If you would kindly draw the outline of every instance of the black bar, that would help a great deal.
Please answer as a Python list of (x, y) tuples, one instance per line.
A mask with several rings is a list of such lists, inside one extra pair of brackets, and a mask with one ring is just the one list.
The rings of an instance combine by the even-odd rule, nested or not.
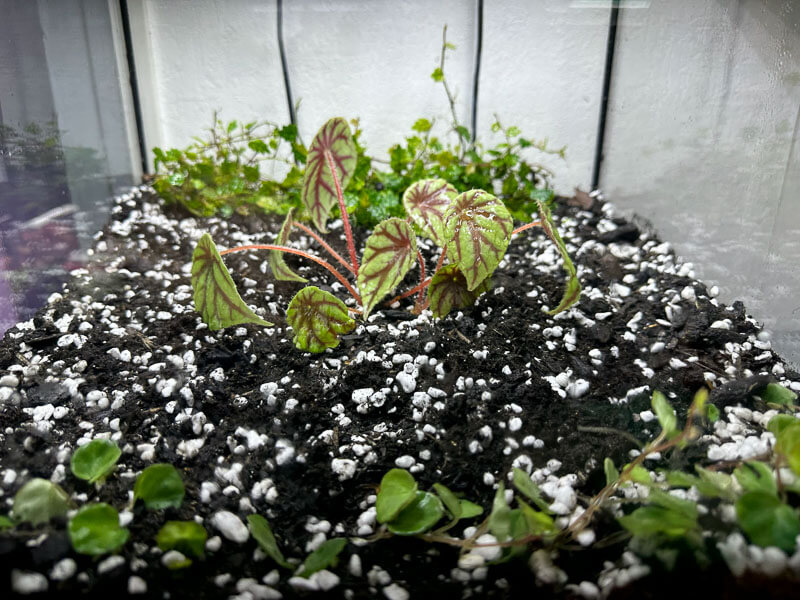
[(601, 106), (599, 118), (597, 138), (591, 187), (593, 190), (598, 189), (599, 184), (601, 164), (603, 160), (604, 143), (608, 103), (614, 57), (616, 36), (619, 14), (619, 0), (612, 0), (606, 51)]
[(472, 111), (471, 118), (472, 140), (474, 144), (477, 138), (477, 111), (479, 84), (479, 80), (481, 60), (482, 48), (483, 26), (483, 10), (484, 4), (483, 0), (477, 0), (477, 27), (476, 50), (472, 97)]
[(119, 2), (127, 61), (132, 98), (142, 170), (145, 174), (149, 172), (148, 163), (148, 151), (145, 144), (143, 122), (133, 49), (128, 8), (127, 0), (120, 0)]
[(277, 32), (279, 51), (285, 88), (291, 124), (296, 125), (296, 120), (295, 107), (292, 96), (288, 67), (283, 37), (283, 4), (282, 0), (277, 0)]

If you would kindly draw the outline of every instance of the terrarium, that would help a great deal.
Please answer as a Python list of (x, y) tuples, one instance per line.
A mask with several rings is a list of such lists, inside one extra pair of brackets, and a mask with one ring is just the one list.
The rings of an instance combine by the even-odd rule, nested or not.
[(793, 2), (501, 1), (486, 2), (166, 1), (36, 3), (0, 0), (4, 87), (0, 91), (0, 426), (0, 586), (10, 596), (65, 593), (258, 599), (324, 596), (402, 600), (413, 597), (671, 597), (691, 590), (708, 597), (790, 596), (800, 577), (800, 362), (798, 157), (800, 16)]

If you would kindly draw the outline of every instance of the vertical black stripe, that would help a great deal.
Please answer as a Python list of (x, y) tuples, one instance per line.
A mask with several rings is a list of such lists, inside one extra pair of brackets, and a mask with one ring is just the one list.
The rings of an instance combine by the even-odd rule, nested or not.
[(619, 14), (619, 0), (612, 0), (604, 70), (602, 94), (593, 170), (591, 186), (593, 190), (598, 188), (599, 184), (601, 166), (603, 159), (605, 131), (610, 87), (615, 48), (616, 36)]
[(127, 0), (120, 0), (119, 2), (127, 61), (134, 114), (142, 169), (142, 173), (148, 173), (148, 151), (145, 143), (143, 123), (134, 56), (131, 33)]
[(480, 70), (482, 50), (483, 24), (483, 10), (484, 4), (483, 0), (477, 0), (477, 25), (476, 48), (472, 96), (472, 108), (471, 121), (472, 141), (475, 142), (477, 138), (477, 113), (478, 99)]
[(281, 64), (290, 119), (291, 124), (296, 125), (296, 121), (295, 106), (293, 100), (289, 75), (286, 55), (283, 37), (283, 4), (282, 0), (277, 0), (277, 35)]

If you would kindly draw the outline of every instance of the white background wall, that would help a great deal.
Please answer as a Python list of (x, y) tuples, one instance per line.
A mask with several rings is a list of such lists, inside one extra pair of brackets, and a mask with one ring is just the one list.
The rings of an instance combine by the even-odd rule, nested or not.
[[(797, 138), (800, 101), (800, 4), (792, 0), (622, 0), (600, 185), (611, 200), (648, 218), (685, 259), (694, 262), (700, 276), (722, 288), (724, 300), (744, 299), (750, 311), (776, 333), (776, 346), (800, 363), (800, 242), (800, 149)], [(297, 121), (306, 142), (329, 116), (361, 117), (367, 147), (379, 155), (404, 136), (419, 115), (450, 121), (443, 91), (428, 76), (437, 65), (443, 24), (458, 49), (449, 55), (447, 77), (458, 94), (457, 109), (462, 122), (470, 123), (476, 36), (476, 2), (460, 0), (284, 0), (284, 34), (293, 96), (302, 102)], [(222, 109), (225, 118), (289, 120), (277, 42), (275, 0), (129, 0), (148, 146), (184, 146), (209, 123), (213, 109)], [(477, 132), (487, 140), (494, 113), (535, 138), (548, 137), (554, 146), (567, 145), (567, 160), (531, 156), (556, 170), (556, 189), (569, 194), (575, 186), (589, 189), (595, 150), (611, 2), (603, 0), (485, 0)]]

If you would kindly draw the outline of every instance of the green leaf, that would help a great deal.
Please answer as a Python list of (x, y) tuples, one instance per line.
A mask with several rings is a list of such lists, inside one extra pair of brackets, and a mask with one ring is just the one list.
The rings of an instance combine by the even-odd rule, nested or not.
[(781, 430), (778, 434), (775, 446), (775, 452), (784, 456), (792, 470), (796, 474), (800, 475), (800, 422), (796, 422)]
[(164, 463), (159, 463), (147, 467), (138, 477), (134, 486), (134, 501), (141, 499), (149, 510), (158, 510), (173, 507), (177, 508), (181, 505), (185, 492), (184, 486), (180, 474), (174, 466)]
[(71, 543), (77, 553), (97, 556), (115, 552), (125, 544), (129, 537), (129, 529), (120, 527), (118, 513), (114, 508), (105, 503), (89, 504), (80, 509), (74, 517), (69, 521), (68, 532)]
[(652, 482), (649, 471), (641, 465), (636, 465), (628, 472), (627, 476), (631, 481), (645, 485), (650, 485)]
[(264, 141), (260, 139), (255, 139), (257, 140), (252, 140), (248, 142), (248, 147), (255, 152), (266, 154), (269, 153), (269, 149), (267, 145)]
[(229, 122), (227, 126), (227, 133), (231, 133), (236, 129), (237, 125), (238, 125), (236, 120), (232, 120), (234, 121)]
[(9, 529), (13, 528), (15, 525), (13, 521), (9, 517), (0, 515), (0, 532)]
[(779, 414), (770, 419), (767, 425), (767, 429), (777, 437), (784, 429), (800, 421), (791, 415), (783, 414)]
[(205, 545), (207, 538), (207, 532), (203, 526), (193, 521), (167, 521), (157, 533), (156, 540), (158, 547), (164, 552), (175, 549), (186, 555), (191, 555), (202, 559), (204, 556)]
[(514, 486), (541, 509), (545, 511), (549, 511), (549, 504), (542, 498), (540, 489), (525, 471), (515, 467), (512, 472), (513, 482)]
[(695, 465), (695, 469), (700, 477), (701, 483), (697, 490), (702, 494), (709, 497), (718, 497), (727, 499), (732, 501), (735, 497), (733, 482), (733, 478), (727, 473), (709, 470), (699, 465)]
[[(305, 283), (307, 280), (294, 272), (286, 264), (284, 258), (284, 252), (274, 250), (270, 252), (269, 263), (274, 277), (279, 280), (284, 281), (293, 281), (301, 283)], [(275, 241), (275, 245), (286, 246), (291, 232), (293, 220), (293, 212), (294, 208), (290, 208)]]
[(501, 542), (505, 541), (510, 537), (511, 531), (511, 511), (505, 499), (505, 489), (503, 483), (500, 482), (493, 501), (492, 510), (488, 518), (488, 527), (490, 532)]
[(581, 286), (577, 276), (577, 271), (567, 251), (566, 246), (554, 225), (550, 211), (541, 200), (537, 199), (536, 201), (539, 211), (542, 226), (546, 234), (557, 247), (563, 259), (563, 268), (568, 276), (568, 280), (566, 288), (559, 305), (553, 310), (548, 312), (551, 316), (566, 310), (577, 302), (580, 296)]
[(431, 122), (427, 119), (423, 118), (419, 118), (412, 126), (412, 130), (422, 133), (426, 132), (430, 130), (432, 126)]
[(748, 461), (734, 469), (734, 476), (745, 492), (763, 492), (777, 497), (778, 489), (772, 471), (768, 465), (759, 461)]
[(280, 566), (287, 568), (292, 568), (291, 564), (287, 562), (279, 548), (276, 540), (268, 522), (265, 518), (257, 514), (252, 514), (247, 516), (248, 526), (251, 534), (262, 550)]
[(325, 233), (327, 220), (333, 206), (338, 205), (338, 199), (333, 175), (328, 164), (329, 158), (335, 166), (341, 189), (345, 189), (357, 163), (357, 151), (347, 122), (342, 118), (333, 118), (324, 124), (314, 138), (308, 151), (306, 167), (302, 185), (301, 196), (304, 205), (318, 230)]
[(425, 179), (416, 182), (407, 188), (403, 195), (403, 206), (407, 214), (421, 230), (424, 235), (433, 241), (441, 248), (446, 244), (443, 217), (452, 200), (458, 193), (456, 188), (443, 179)]
[(775, 383), (769, 383), (764, 391), (761, 395), (762, 400), (767, 403), (777, 404), (783, 406), (793, 405), (797, 399), (797, 394), (787, 388)]
[(719, 410), (716, 406), (712, 404), (708, 404), (706, 407), (706, 415), (709, 421), (709, 422), (713, 423), (719, 420), (720, 414)]
[(459, 137), (464, 140), (468, 140), (471, 138), (469, 130), (464, 126), (458, 125), (454, 128)]
[(660, 506), (681, 515), (690, 520), (696, 521), (699, 513), (695, 502), (683, 499), (655, 488), (651, 488), (646, 501), (650, 504)]
[(265, 326), (272, 326), (272, 324), (261, 319), (246, 305), (237, 292), (235, 285), (210, 235), (206, 232), (200, 239), (194, 251), (191, 274), (191, 284), (194, 291), (195, 308), (211, 331), (231, 326), (247, 323), (253, 323)]
[(452, 261), (456, 263), (466, 279), (468, 291), (475, 290), (497, 267), (505, 254), (513, 227), (513, 219), (504, 204), (492, 195), (480, 190), (473, 190), (461, 194), (454, 199), (444, 214), (445, 234), (448, 255)]
[(80, 479), (87, 480), (90, 484), (104, 479), (114, 468), (122, 452), (115, 441), (96, 439), (77, 449), (72, 455), (70, 465), (73, 474)]
[(472, 306), (481, 295), (491, 287), (491, 278), (484, 279), (478, 287), (471, 291), (468, 288), (467, 280), (455, 264), (449, 264), (441, 268), (435, 273), (430, 282), (428, 292), (431, 310), (435, 318), (442, 318), (454, 309), (460, 309)]
[(677, 417), (675, 411), (666, 398), (662, 393), (656, 390), (652, 395), (651, 404), (661, 426), (663, 432), (667, 438), (672, 437), (678, 433), (677, 428)]
[(346, 538), (333, 538), (324, 542), (306, 558), (298, 574), (299, 576), (307, 578), (319, 571), (336, 565), (338, 561), (338, 556), (347, 544)]
[(385, 523), (392, 520), (415, 499), (418, 488), (417, 483), (409, 472), (403, 469), (393, 468), (384, 475), (381, 481), (376, 500), (376, 514), (378, 523)]
[(434, 489), (450, 513), (453, 520), (456, 521), (461, 518), (463, 511), (461, 503), (452, 491), (442, 484), (438, 483), (433, 484)]
[(612, 459), (607, 456), (604, 460), (604, 471), (606, 479), (606, 485), (610, 485), (618, 481), (619, 477), (619, 473), (616, 468)]
[(27, 482), (15, 495), (12, 511), (13, 518), (17, 522), (29, 522), (34, 526), (49, 522), (51, 518), (64, 516), (69, 508), (69, 496), (61, 487), (51, 481), (39, 478), (35, 478)]
[(413, 501), (398, 514), (388, 525), (388, 530), (397, 535), (413, 535), (423, 533), (433, 527), (442, 517), (444, 513), (444, 508), (439, 498), (435, 495), (428, 492), (418, 491)]
[(762, 491), (752, 491), (744, 494), (736, 503), (735, 507), (740, 526), (753, 543), (763, 547), (774, 546), (778, 547), (789, 553), (794, 550), (796, 537), (800, 534), (800, 519), (793, 508), (785, 504), (775, 495)]
[(620, 524), (635, 536), (646, 537), (661, 534), (670, 537), (682, 537), (697, 527), (696, 520), (693, 520), (678, 512), (659, 506), (644, 506), (637, 509), (628, 515), (618, 518)]
[(556, 534), (558, 530), (552, 518), (546, 513), (534, 510), (531, 506), (526, 503), (517, 497), (517, 502), (519, 505), (526, 522), (528, 531), (533, 535), (549, 535)]
[(367, 240), (357, 280), (359, 292), (361, 294), (363, 309), (363, 317), (365, 320), (376, 304), (399, 285), (414, 263), (417, 257), (417, 244), (413, 231), (406, 221), (399, 218), (391, 218), (378, 224)]
[(431, 77), (434, 81), (439, 82), (443, 81), (444, 77), (444, 75), (442, 69), (437, 67), (431, 74)]
[(299, 291), (291, 301), (287, 310), (287, 321), (294, 331), (293, 341), (296, 347), (302, 350), (315, 353), (323, 352), (327, 348), (333, 348), (339, 345), (339, 335), (351, 331), (355, 326), (355, 321), (349, 315), (346, 305), (333, 295), (314, 286), (308, 286)]
[(470, 501), (464, 499), (460, 499), (459, 502), (461, 509), (461, 519), (467, 519), (477, 517), (483, 513), (483, 508), (480, 506)]

